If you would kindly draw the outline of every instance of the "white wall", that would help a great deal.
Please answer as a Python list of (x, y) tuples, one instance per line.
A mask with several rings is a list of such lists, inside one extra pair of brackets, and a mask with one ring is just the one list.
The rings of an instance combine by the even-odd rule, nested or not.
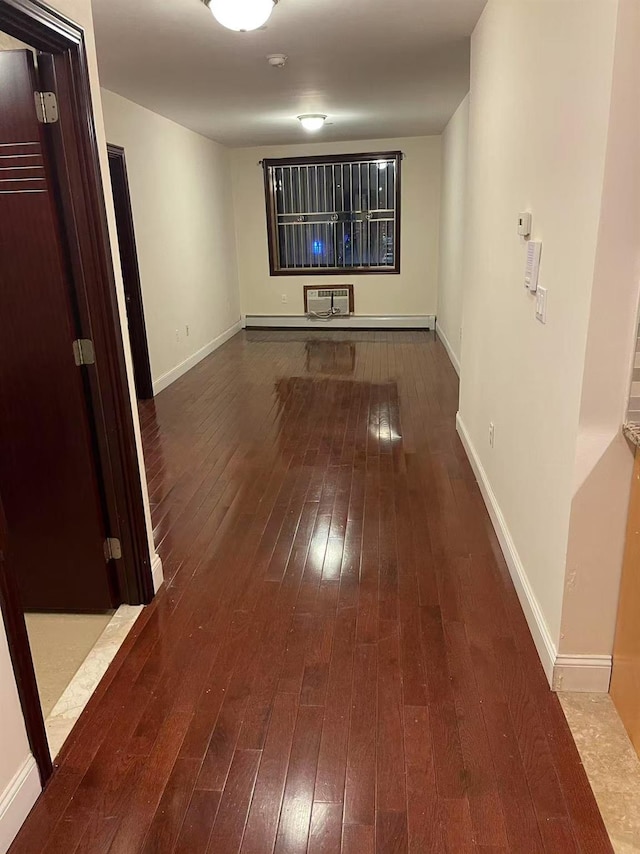
[(10, 50), (31, 49), (29, 46), (18, 40), (0, 31), (0, 50)]
[[(636, 312), (640, 290), (640, 100), (637, 89), (640, 78), (640, 4), (635, 0), (620, 0), (611, 105), (600, 220), (579, 421), (567, 562), (560, 645), (562, 656), (609, 656), (613, 643), (634, 454), (620, 431), (629, 391), (632, 353), (635, 349)], [(562, 679), (565, 688), (569, 674)]]
[[(400, 139), (370, 140), (344, 143), (322, 143), (234, 150), (232, 154), (234, 195), (239, 277), (243, 315), (303, 315), (303, 284), (354, 283), (356, 314), (372, 316), (416, 316), (435, 315), (437, 306), (438, 243), (440, 190), (440, 136)], [(263, 176), (262, 168), (258, 164), (261, 159), (270, 158), (383, 151), (402, 150), (406, 155), (402, 168), (402, 238), (401, 275), (276, 276), (270, 277), (269, 269)], [(283, 304), (281, 295), (286, 295), (287, 303)]]
[(40, 792), (39, 776), (33, 756), (31, 755), (7, 643), (4, 625), (0, 618), (0, 852), (6, 852), (29, 811)]
[[(21, 712), (17, 689), (14, 681), (8, 647), (3, 623), (0, 622), (1, 629), (0, 634), (0, 686), (7, 689), (0, 692), (0, 719), (4, 723), (0, 728), (0, 792), (4, 791), (16, 771), (29, 753), (29, 747), (25, 728), (20, 720)], [(12, 729), (5, 726), (5, 721), (19, 720), (19, 725)]]
[(463, 266), (465, 239), (466, 195), (469, 113), (469, 94), (461, 103), (447, 125), (442, 136), (442, 175), (438, 302), (438, 332), (448, 351), (453, 364), (459, 372), (462, 331), (463, 285)]
[[(0, 624), (0, 729), (2, 736), (0, 747), (0, 853), (4, 854), (10, 841), (35, 801), (39, 791), (37, 771), (26, 741), (24, 722), (20, 707), (16, 702), (17, 690), (8, 659), (4, 626)], [(125, 347), (125, 356), (140, 468), (142, 474), (143, 494), (149, 542), (152, 556), (155, 552), (147, 491), (130, 352), (127, 335), (125, 302), (117, 246), (117, 237), (109, 179), (104, 128), (103, 122), (90, 0), (53, 0), (49, 4), (84, 28), (97, 137), (99, 143), (109, 229), (116, 281), (116, 290)], [(155, 557), (155, 565), (160, 569), (156, 579), (161, 582), (161, 566)]]
[[(468, 210), (465, 265), (460, 426), (503, 534), (538, 647), (547, 666), (560, 643), (570, 515), (576, 484), (576, 453), (598, 243), (609, 123), (618, 2), (560, 0), (550, 3), (490, 0), (472, 36), (468, 179)], [(540, 284), (548, 289), (548, 320), (545, 326), (535, 320), (535, 300), (524, 289), (525, 243), (516, 235), (516, 217), (523, 209), (533, 212), (533, 237), (543, 241)], [(489, 422), (495, 422), (495, 449), (488, 447)], [(627, 327), (614, 330), (628, 340)]]
[(108, 141), (125, 148), (153, 379), (156, 390), (167, 384), (222, 342), (224, 335), (238, 331), (240, 314), (229, 151), (224, 147), (107, 90), (102, 90), (102, 100)]

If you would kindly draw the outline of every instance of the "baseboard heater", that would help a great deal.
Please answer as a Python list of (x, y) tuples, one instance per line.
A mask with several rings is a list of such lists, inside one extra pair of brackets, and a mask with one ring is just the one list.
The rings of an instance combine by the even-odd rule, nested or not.
[(324, 329), (328, 328), (373, 330), (380, 329), (426, 329), (431, 330), (435, 329), (435, 316), (431, 315), (405, 316), (355, 315), (354, 287), (351, 283), (337, 285), (303, 285), (304, 315), (245, 315), (245, 327), (249, 329)]
[(435, 315), (401, 316), (355, 315), (351, 314), (346, 316), (334, 316), (330, 322), (324, 322), (312, 319), (304, 315), (245, 315), (244, 324), (247, 329), (314, 329), (320, 331), (330, 328), (338, 329), (367, 330), (387, 329), (392, 330), (435, 330)]

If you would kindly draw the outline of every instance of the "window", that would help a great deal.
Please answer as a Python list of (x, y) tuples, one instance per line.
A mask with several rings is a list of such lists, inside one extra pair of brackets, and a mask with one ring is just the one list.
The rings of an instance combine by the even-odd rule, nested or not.
[(399, 151), (374, 154), (270, 160), (263, 161), (266, 194), (270, 265), (271, 275), (350, 273), (400, 273), (400, 170), (402, 155)]

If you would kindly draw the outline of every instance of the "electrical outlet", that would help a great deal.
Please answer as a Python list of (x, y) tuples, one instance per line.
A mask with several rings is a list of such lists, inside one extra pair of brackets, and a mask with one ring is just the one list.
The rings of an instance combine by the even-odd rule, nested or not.
[(282, 294), (281, 297), (281, 302), (284, 304), (288, 303), (288, 298), (287, 294)]
[(464, 328), (460, 327), (459, 332), (459, 340), (461, 343), (463, 336), (463, 329)]
[(489, 438), (489, 444), (491, 448), (494, 448), (495, 438), (495, 426), (493, 422), (490, 422), (489, 427), (488, 440)]
[(186, 337), (189, 337), (190, 335), (190, 328), (189, 324), (186, 324), (185, 329), (186, 333)]

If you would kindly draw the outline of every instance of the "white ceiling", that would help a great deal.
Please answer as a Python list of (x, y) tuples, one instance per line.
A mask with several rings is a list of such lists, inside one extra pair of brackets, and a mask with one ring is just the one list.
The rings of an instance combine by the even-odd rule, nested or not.
[[(469, 62), (469, 37), (487, 0), (280, 0), (264, 30), (238, 34), (220, 26), (200, 0), (92, 0), (102, 85), (183, 125), (230, 146), (299, 143), (310, 138), (295, 119), (300, 113), (319, 112), (328, 114), (328, 125), (313, 137), (314, 141), (349, 140), (421, 135), (440, 132), (468, 90)], [(266, 55), (283, 52), (290, 58), (284, 70), (269, 68)]]

